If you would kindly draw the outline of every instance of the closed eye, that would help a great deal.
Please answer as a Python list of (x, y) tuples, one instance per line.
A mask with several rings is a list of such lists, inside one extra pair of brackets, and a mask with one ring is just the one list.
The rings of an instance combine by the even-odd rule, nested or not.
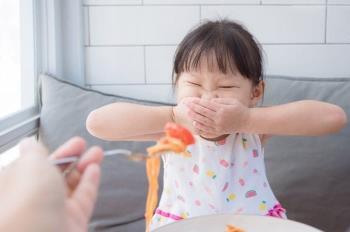
[(202, 86), (198, 83), (188, 81), (189, 84), (197, 86)]
[(221, 86), (218, 88), (228, 88), (226, 89), (231, 88), (240, 88), (237, 86)]

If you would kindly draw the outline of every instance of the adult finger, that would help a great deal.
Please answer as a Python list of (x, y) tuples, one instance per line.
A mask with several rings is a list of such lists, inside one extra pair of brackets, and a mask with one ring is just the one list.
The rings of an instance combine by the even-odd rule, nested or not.
[(103, 158), (103, 150), (99, 147), (95, 146), (95, 147), (90, 148), (87, 152), (82, 155), (78, 164), (77, 165), (77, 169), (81, 172), (83, 172), (86, 167), (92, 163), (99, 164), (102, 162)]
[(73, 137), (64, 144), (62, 145), (55, 151), (51, 154), (50, 159), (54, 159), (66, 157), (70, 156), (74, 156), (79, 155), (83, 153), (85, 149), (86, 143), (82, 138), (78, 137)]
[(70, 173), (65, 176), (67, 188), (67, 195), (70, 196), (71, 196), (73, 192), (74, 192), (78, 185), (80, 181), (82, 174), (77, 170), (75, 169), (70, 172)]
[(96, 199), (98, 191), (99, 183), (101, 174), (100, 171), (100, 167), (96, 164), (92, 164), (88, 166), (87, 166), (83, 174), (77, 187), (73, 193), (71, 199), (74, 202), (78, 205), (80, 209), (84, 212), (88, 219), (91, 216), (92, 212)]

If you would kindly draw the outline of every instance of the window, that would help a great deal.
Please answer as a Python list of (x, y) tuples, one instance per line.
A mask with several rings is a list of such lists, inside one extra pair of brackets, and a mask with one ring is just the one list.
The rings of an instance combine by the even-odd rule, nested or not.
[[(14, 147), (24, 137), (37, 133), (39, 122), (39, 109), (37, 91), (38, 75), (42, 73), (51, 74), (60, 78), (69, 80), (75, 83), (84, 85), (84, 47), (83, 8), (80, 1), (32, 0), (0, 0), (0, 115), (0, 156), (4, 156), (4, 152)], [(12, 157), (11, 152), (16, 153), (14, 148), (6, 154)]]
[(1, 155), (0, 156), (0, 171), (10, 163), (12, 162), (19, 157), (19, 148), (20, 147), (16, 146), (12, 148), (11, 148)]
[(34, 69), (34, 54), (33, 11), (33, 7), (28, 7), (24, 2), (29, 0), (22, 1), (20, 0), (1, 0), (0, 3), (0, 64), (0, 84), (0, 119), (8, 115), (29, 107), (33, 106), (35, 101), (34, 95), (35, 91), (34, 86), (34, 78), (35, 74)]
[[(38, 126), (39, 114), (39, 108), (37, 103), (36, 90), (37, 77), (38, 69), (37, 65), (36, 34), (36, 0), (1, 0), (0, 3), (0, 94), (0, 153), (6, 151), (12, 147), (22, 138), (36, 132)], [(10, 153), (15, 150), (11, 150)]]

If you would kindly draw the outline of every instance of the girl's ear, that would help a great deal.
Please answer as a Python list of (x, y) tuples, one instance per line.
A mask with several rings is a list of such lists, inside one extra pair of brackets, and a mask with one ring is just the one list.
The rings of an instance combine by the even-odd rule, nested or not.
[(251, 104), (252, 106), (256, 106), (257, 104), (262, 98), (264, 94), (265, 87), (265, 83), (264, 80), (262, 80), (257, 84), (259, 85), (253, 86), (253, 88), (251, 94)]

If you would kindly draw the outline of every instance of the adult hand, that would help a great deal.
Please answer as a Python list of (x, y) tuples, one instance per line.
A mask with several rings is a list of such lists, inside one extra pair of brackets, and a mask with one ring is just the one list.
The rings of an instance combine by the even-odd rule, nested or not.
[(61, 158), (78, 154), (83, 154), (80, 159), (76, 167), (66, 178), (66, 191), (64, 207), (65, 207), (65, 215), (66, 229), (63, 231), (72, 232), (86, 232), (88, 228), (88, 223), (92, 213), (97, 195), (100, 177), (100, 166), (103, 156), (103, 151), (98, 147), (93, 147), (84, 153), (86, 145), (83, 139), (77, 137), (70, 140), (55, 151), (50, 157), (50, 159), (54, 159)]
[[(99, 165), (102, 159), (102, 150), (98, 148), (92, 148), (83, 154), (77, 166), (77, 170), (71, 173), (65, 180), (59, 169), (52, 165), (47, 157), (47, 151), (40, 145), (34, 141), (28, 139), (21, 142), (20, 147), (21, 157), (16, 161), (4, 169), (0, 174), (0, 184), (2, 187), (0, 194), (2, 201), (0, 211), (0, 231), (26, 231), (30, 232), (53, 231), (72, 231), (76, 232), (83, 231), (87, 231), (87, 225), (92, 212), (96, 197), (100, 178), (100, 170)], [(50, 159), (82, 154), (85, 149), (85, 142), (80, 138), (73, 138), (53, 153)]]

